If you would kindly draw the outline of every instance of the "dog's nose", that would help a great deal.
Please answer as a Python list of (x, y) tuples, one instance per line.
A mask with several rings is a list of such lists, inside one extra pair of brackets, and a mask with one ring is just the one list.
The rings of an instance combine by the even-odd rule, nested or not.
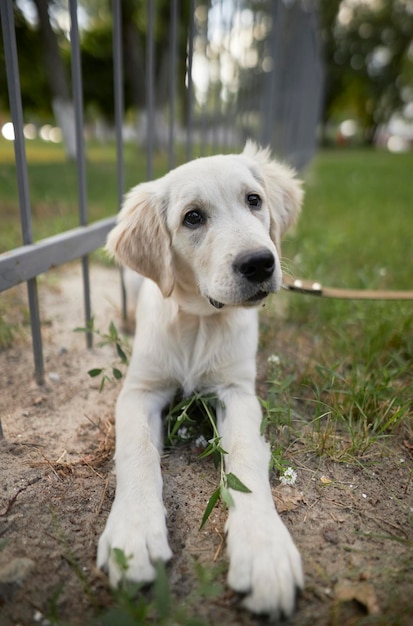
[(239, 255), (234, 262), (234, 269), (238, 272), (250, 282), (255, 283), (260, 283), (271, 277), (275, 268), (275, 259), (273, 254), (269, 250), (265, 249), (251, 253), (250, 252)]

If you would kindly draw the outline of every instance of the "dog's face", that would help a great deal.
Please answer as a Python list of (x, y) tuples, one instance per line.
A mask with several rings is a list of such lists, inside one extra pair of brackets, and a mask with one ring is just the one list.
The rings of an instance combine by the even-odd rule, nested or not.
[(280, 238), (298, 214), (303, 199), (301, 187), (292, 170), (271, 160), (267, 151), (258, 149), (249, 141), (241, 155), (220, 155), (198, 159), (176, 168), (160, 179), (138, 185), (127, 196), (116, 227), (109, 235), (107, 248), (122, 263), (156, 282), (164, 296), (200, 298), (211, 311), (228, 306), (255, 306), (271, 292), (277, 291), (281, 285)]

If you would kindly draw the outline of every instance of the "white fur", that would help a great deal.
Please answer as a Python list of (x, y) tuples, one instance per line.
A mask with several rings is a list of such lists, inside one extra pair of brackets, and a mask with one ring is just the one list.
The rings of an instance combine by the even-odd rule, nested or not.
[[(222, 402), (217, 418), (225, 456), (226, 471), (234, 474), (253, 491), (248, 494), (232, 491), (235, 506), (230, 508), (226, 525), (229, 562), (228, 584), (236, 591), (245, 594), (244, 605), (254, 612), (291, 615), (294, 605), (296, 588), (304, 587), (300, 556), (288, 531), (276, 512), (268, 479), (269, 447), (260, 433), (261, 411), (255, 394), (256, 358), (258, 331), (257, 302), (248, 302), (258, 289), (264, 292), (278, 291), (281, 281), (279, 254), (280, 238), (299, 213), (303, 193), (292, 171), (270, 159), (269, 153), (248, 142), (242, 154), (202, 158), (179, 167), (159, 180), (138, 185), (128, 195), (116, 226), (108, 238), (108, 249), (120, 262), (147, 277), (140, 290), (137, 307), (137, 326), (131, 362), (116, 408), (116, 496), (98, 548), (98, 566), (108, 570), (111, 584), (117, 585), (122, 575), (113, 556), (113, 548), (120, 548), (130, 557), (127, 578), (136, 581), (152, 581), (155, 575), (154, 563), (158, 560), (167, 561), (173, 556), (168, 545), (160, 466), (162, 443), (161, 412), (179, 388), (187, 395), (195, 391), (216, 394)], [(237, 257), (262, 250), (269, 251), (275, 258), (274, 272), (257, 286), (234, 269)], [(205, 224), (193, 229), (184, 224), (184, 216), (190, 210), (201, 210), (206, 217)], [(259, 193), (263, 206), (257, 211), (246, 204), (246, 196)], [(210, 298), (223, 308), (216, 309)]]

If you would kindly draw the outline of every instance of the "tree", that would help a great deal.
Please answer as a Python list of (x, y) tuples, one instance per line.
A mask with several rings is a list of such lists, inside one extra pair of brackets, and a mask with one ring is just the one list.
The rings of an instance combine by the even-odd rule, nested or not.
[[(38, 29), (28, 22), (19, 7), (15, 4), (14, 9), (15, 32), (19, 61), (21, 94), (24, 110), (43, 116), (50, 116), (50, 93), (41, 53), (41, 39)], [(3, 48), (2, 31), (0, 28), (0, 110), (9, 110), (7, 81)]]
[(411, 54), (413, 42), (413, 6), (411, 0), (381, 0), (369, 3), (350, 3), (345, 0), (321, 0), (320, 4), (322, 19), (327, 77), (324, 118), (332, 117), (336, 111), (346, 111), (357, 117), (365, 132), (366, 141), (372, 141), (378, 126), (387, 122), (394, 113), (401, 110), (405, 103), (405, 93), (409, 85), (412, 65)]

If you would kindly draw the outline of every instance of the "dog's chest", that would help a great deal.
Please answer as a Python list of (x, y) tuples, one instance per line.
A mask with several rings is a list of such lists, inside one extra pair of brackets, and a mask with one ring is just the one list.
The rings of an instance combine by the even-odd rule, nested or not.
[(244, 333), (240, 333), (229, 323), (223, 320), (218, 321), (211, 317), (186, 319), (168, 333), (168, 352), (170, 356), (169, 365), (184, 393), (192, 393), (195, 389), (200, 391), (233, 384), (245, 364), (250, 369), (251, 360), (255, 362), (255, 341)]

